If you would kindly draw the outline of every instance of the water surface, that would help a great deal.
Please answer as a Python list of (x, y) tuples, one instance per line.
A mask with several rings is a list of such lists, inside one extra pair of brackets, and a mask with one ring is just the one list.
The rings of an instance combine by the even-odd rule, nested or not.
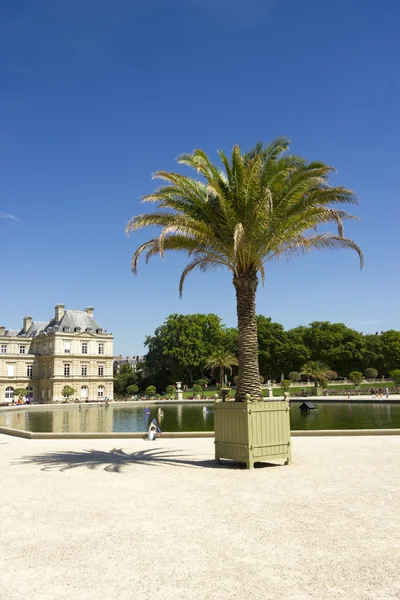
[[(77, 405), (68, 405), (64, 407), (37, 409), (11, 409), (0, 413), (0, 426), (36, 432), (72, 433), (81, 432), (87, 433), (100, 432), (147, 432), (150, 420), (157, 417), (157, 405), (150, 406), (150, 415), (145, 414), (143, 406), (111, 406), (107, 408), (98, 405), (82, 406), (81, 411)], [(400, 405), (380, 403), (373, 404), (321, 403), (316, 404), (317, 410), (305, 413), (299, 409), (301, 402), (291, 402), (291, 430), (400, 428)], [(170, 432), (213, 431), (214, 425), (213, 404), (206, 404), (210, 412), (206, 413), (202, 411), (203, 404), (170, 404), (162, 406), (164, 416), (161, 420), (160, 425), (161, 431)]]

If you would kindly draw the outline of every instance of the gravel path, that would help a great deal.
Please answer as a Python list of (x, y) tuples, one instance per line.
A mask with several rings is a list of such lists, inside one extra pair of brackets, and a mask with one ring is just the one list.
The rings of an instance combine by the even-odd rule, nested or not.
[(400, 437), (293, 438), (293, 466), (265, 466), (249, 471), (231, 466), (216, 466), (213, 460), (213, 439), (165, 439), (153, 443), (140, 440), (27, 440), (0, 435), (0, 600), (124, 600), (152, 598), (186, 600), (220, 599), (235, 600), (386, 600), (400, 597)]

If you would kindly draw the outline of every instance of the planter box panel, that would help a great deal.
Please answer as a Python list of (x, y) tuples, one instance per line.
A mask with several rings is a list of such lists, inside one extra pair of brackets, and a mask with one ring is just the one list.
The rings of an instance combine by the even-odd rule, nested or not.
[[(234, 444), (248, 444), (247, 411), (245, 404), (238, 408), (239, 403), (221, 403), (223, 407), (222, 410), (218, 409), (214, 414), (214, 425), (216, 440), (220, 439), (228, 443), (230, 442)], [(233, 405), (237, 405), (234, 409)]]
[(290, 409), (287, 401), (264, 401), (257, 403), (246, 402), (242, 403), (220, 402), (216, 401), (214, 405), (215, 443), (215, 453), (216, 459), (224, 458), (244, 462), (250, 469), (256, 461), (266, 461), (284, 458), (287, 464), (291, 461), (290, 424)]

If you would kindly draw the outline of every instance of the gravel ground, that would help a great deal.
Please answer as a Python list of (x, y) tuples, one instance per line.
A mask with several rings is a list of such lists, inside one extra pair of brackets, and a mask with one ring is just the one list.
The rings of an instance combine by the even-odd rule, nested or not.
[(213, 439), (165, 439), (153, 443), (140, 440), (27, 440), (0, 435), (0, 600), (72, 599), (77, 600), (185, 599), (270, 600), (386, 600), (400, 597), (400, 480), (400, 437), (293, 438), (293, 466), (262, 466), (251, 471), (231, 466), (216, 466), (213, 460)]

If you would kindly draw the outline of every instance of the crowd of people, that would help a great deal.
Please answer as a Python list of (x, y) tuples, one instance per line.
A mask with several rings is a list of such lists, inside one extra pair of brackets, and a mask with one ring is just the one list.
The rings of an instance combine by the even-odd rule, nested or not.
[(378, 398), (382, 399), (385, 394), (386, 399), (388, 399), (389, 395), (389, 388), (387, 387), (383, 388), (382, 387), (378, 388), (371, 388), (370, 391), (372, 398)]

